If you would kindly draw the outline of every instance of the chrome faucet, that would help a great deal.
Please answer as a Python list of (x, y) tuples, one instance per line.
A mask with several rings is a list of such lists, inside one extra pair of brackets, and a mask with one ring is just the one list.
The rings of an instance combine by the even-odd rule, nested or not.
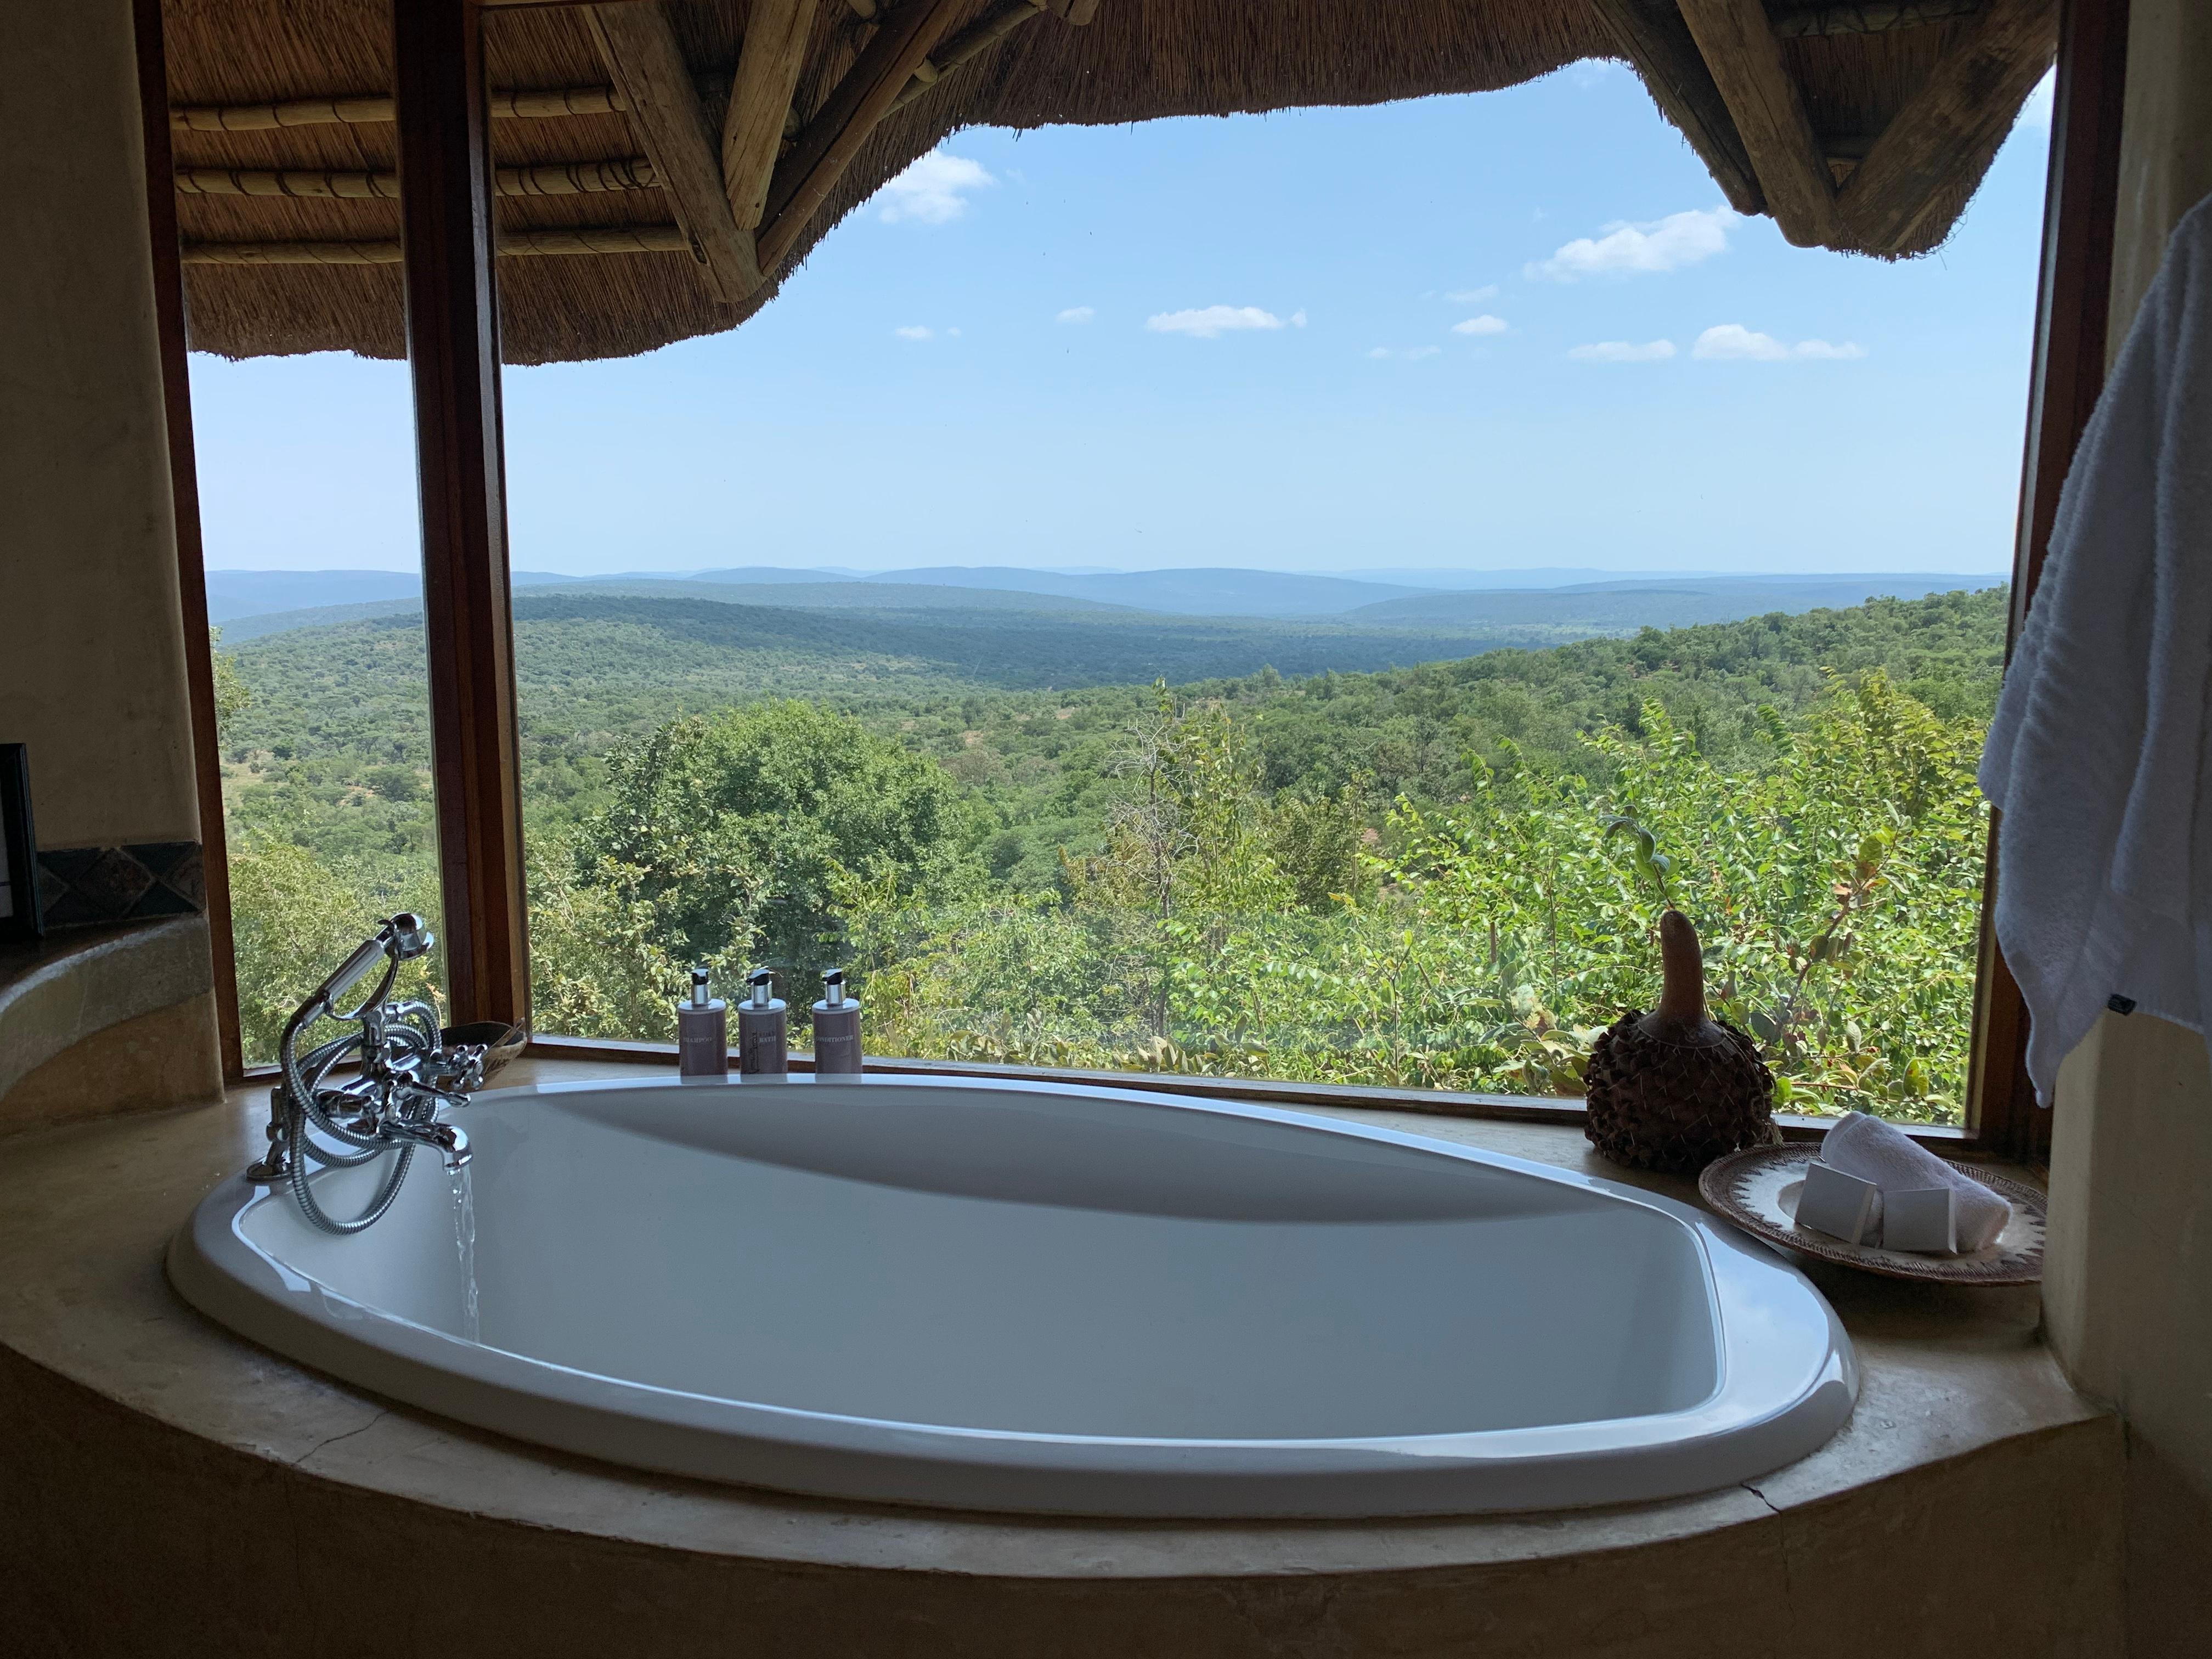
[[(246, 1171), (251, 1182), (287, 1185), (309, 1222), (325, 1231), (357, 1233), (380, 1218), (395, 1200), (417, 1147), (434, 1147), (452, 1170), (464, 1166), (471, 1155), (464, 1132), (435, 1118), (440, 1109), (465, 1105), (466, 1093), (482, 1083), (483, 1045), (441, 1046), (436, 1013), (426, 1002), (388, 1000), (400, 964), (427, 954), (435, 942), (419, 916), (404, 912), (389, 918), (294, 1012), (278, 1043), (281, 1083), (271, 1091), (268, 1155)], [(338, 1169), (364, 1164), (387, 1153), (397, 1154), (379, 1191), (362, 1214), (344, 1221), (331, 1216), (319, 1202), (309, 1178), (311, 1164)], [(300, 1054), (299, 1041), (309, 1027), (325, 1018), (358, 1027)], [(383, 970), (373, 991), (348, 1010), (338, 1004), (380, 963)], [(333, 1085), (330, 1074), (350, 1059), (354, 1075)]]

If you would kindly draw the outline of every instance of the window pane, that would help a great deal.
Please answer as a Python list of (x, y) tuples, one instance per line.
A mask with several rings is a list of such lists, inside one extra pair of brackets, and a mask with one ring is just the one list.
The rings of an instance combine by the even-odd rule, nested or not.
[[(1963, 1113), (1985, 819), (1972, 777), (2000, 670), (2041, 198), (2043, 130), (2022, 125), (1942, 258), (1892, 265), (1786, 246), (1771, 224), (1707, 205), (1714, 188), (1623, 70), (1588, 67), (1510, 94), (1245, 119), (958, 136), (849, 218), (744, 328), (629, 359), (511, 369), (506, 387), (537, 1027), (550, 1033), (667, 1041), (687, 970), (704, 964), (726, 997), (762, 965), (794, 1009), (794, 1045), (831, 966), (858, 985), (873, 1054), (1538, 1095), (1575, 1094), (1596, 1035), (1657, 995), (1656, 918), (1679, 905), (1703, 933), (1711, 1009), (1760, 1042), (1790, 1109), (1958, 1121)], [(1471, 174), (1468, 155), (1522, 158)]]
[[(405, 362), (334, 351), (256, 356), (270, 337), (343, 338), (381, 350), (404, 350), (399, 269), (395, 264), (233, 265), (189, 258), (184, 270), (195, 344), (191, 370), (210, 621), (214, 626), (220, 741), (243, 1049), (248, 1064), (270, 1061), (291, 1010), (388, 915), (410, 909), (438, 926), (440, 909), (426, 685), (410, 391)], [(228, 131), (210, 121), (173, 132), (178, 167), (204, 173), (178, 201), (187, 247), (397, 241), (399, 208), (386, 192), (246, 192), (236, 183), (276, 169), (388, 178), (396, 166), (396, 131), (387, 118), (256, 125), (249, 116)], [(435, 955), (405, 969), (401, 990), (436, 999), (442, 973)], [(189, 65), (191, 85), (222, 84), (213, 65)]]

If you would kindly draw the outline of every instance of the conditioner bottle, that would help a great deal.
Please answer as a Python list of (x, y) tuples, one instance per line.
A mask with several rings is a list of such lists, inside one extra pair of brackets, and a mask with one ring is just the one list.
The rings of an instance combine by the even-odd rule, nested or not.
[(788, 1033), (786, 1002), (772, 996), (773, 977), (769, 970), (762, 968), (749, 978), (750, 995), (738, 1010), (740, 1070), (742, 1078), (783, 1081), (788, 1073)]
[(710, 996), (708, 970), (703, 966), (693, 969), (689, 999), (678, 1004), (679, 1072), (683, 1078), (726, 1078), (729, 1070), (726, 1002)]
[(824, 998), (812, 1006), (812, 1036), (815, 1075), (858, 1074), (863, 1072), (860, 1003), (846, 995), (842, 970), (831, 969), (824, 976)]

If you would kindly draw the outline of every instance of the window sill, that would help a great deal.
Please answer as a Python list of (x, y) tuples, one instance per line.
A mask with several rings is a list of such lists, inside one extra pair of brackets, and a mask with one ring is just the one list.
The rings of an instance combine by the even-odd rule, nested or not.
[[(889, 1075), (966, 1077), (1060, 1082), (1217, 1099), (1230, 1098), (1289, 1109), (1382, 1110), (1465, 1119), (1549, 1124), (1580, 1130), (1587, 1118), (1583, 1106), (1576, 1097), (1522, 1096), (1217, 1077), (869, 1057), (868, 1072)], [(533, 1060), (668, 1066), (677, 1060), (675, 1045), (559, 1036), (533, 1036), (526, 1054)], [(1973, 1135), (1966, 1129), (1939, 1125), (1904, 1125), (1914, 1139), (1948, 1158), (1979, 1156)], [(1832, 1120), (1779, 1113), (1776, 1118), (1786, 1140), (1819, 1141)], [(812, 1056), (801, 1051), (791, 1056), (793, 1072), (811, 1072)]]

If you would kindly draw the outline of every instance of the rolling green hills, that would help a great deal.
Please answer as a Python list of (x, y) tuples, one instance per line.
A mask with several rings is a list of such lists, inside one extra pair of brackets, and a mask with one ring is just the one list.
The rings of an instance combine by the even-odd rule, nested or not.
[[(1291, 675), (1365, 671), (1455, 657), (1504, 646), (1547, 644), (1559, 635), (1541, 627), (1437, 629), (1169, 617), (1109, 610), (1033, 611), (1015, 608), (1033, 595), (987, 596), (1014, 604), (950, 610), (834, 611), (565, 591), (519, 595), (514, 605), (526, 724), (570, 731), (626, 729), (678, 713), (766, 695), (826, 696), (841, 702), (933, 690), (1060, 690), (1119, 683), (1183, 682), (1255, 673), (1267, 666)], [(368, 740), (395, 700), (421, 703), (421, 617), (411, 611), (237, 640), (246, 682), (272, 690), (252, 720), (266, 745), (314, 748), (314, 732)]]
[[(520, 598), (515, 621), (536, 1005), (550, 1030), (617, 1036), (665, 1036), (668, 988), (702, 959), (727, 975), (768, 957), (802, 978), (830, 960), (857, 968), (889, 1053), (1495, 1089), (1571, 1089), (1587, 1034), (1648, 993), (1647, 901), (1602, 826), (1623, 809), (1653, 826), (1709, 939), (1720, 1005), (1760, 1029), (1793, 1103), (1953, 1120), (1962, 1094), (1984, 820), (1972, 767), (2001, 672), (2007, 594), (1993, 588), (1526, 648), (1465, 629), (1167, 617), (1119, 611), (822, 610), (558, 591)], [(422, 630), (412, 614), (270, 634), (224, 653), (250, 696), (222, 726), (241, 1000), (256, 1054), (368, 916), (438, 903)]]
[[(1549, 646), (1540, 627), (1485, 632), (1084, 612), (830, 611), (567, 592), (520, 597), (515, 623), (526, 793), (540, 822), (565, 821), (598, 798), (606, 751), (682, 715), (782, 696), (829, 704), (939, 760), (985, 802), (1008, 842), (998, 865), (1042, 880), (1058, 842), (1096, 835), (1124, 734), (1145, 718), (1155, 679), (1249, 712), (1267, 787), (1314, 795), (1353, 786), (1370, 799), (1451, 799), (1465, 785), (1470, 755), (1559, 770), (1589, 772), (1602, 762), (1579, 738), (1607, 724), (1633, 730), (1652, 700), (1720, 763), (1759, 750), (1766, 707), (1787, 716), (1812, 704), (1830, 678), (1879, 668), (1944, 718), (1987, 718), (2002, 663), (2005, 591), (1996, 588)], [(246, 641), (231, 653), (252, 700), (224, 730), (234, 805), (248, 817), (333, 848), (427, 845), (428, 732), (420, 619), (411, 613), (277, 633)]]

